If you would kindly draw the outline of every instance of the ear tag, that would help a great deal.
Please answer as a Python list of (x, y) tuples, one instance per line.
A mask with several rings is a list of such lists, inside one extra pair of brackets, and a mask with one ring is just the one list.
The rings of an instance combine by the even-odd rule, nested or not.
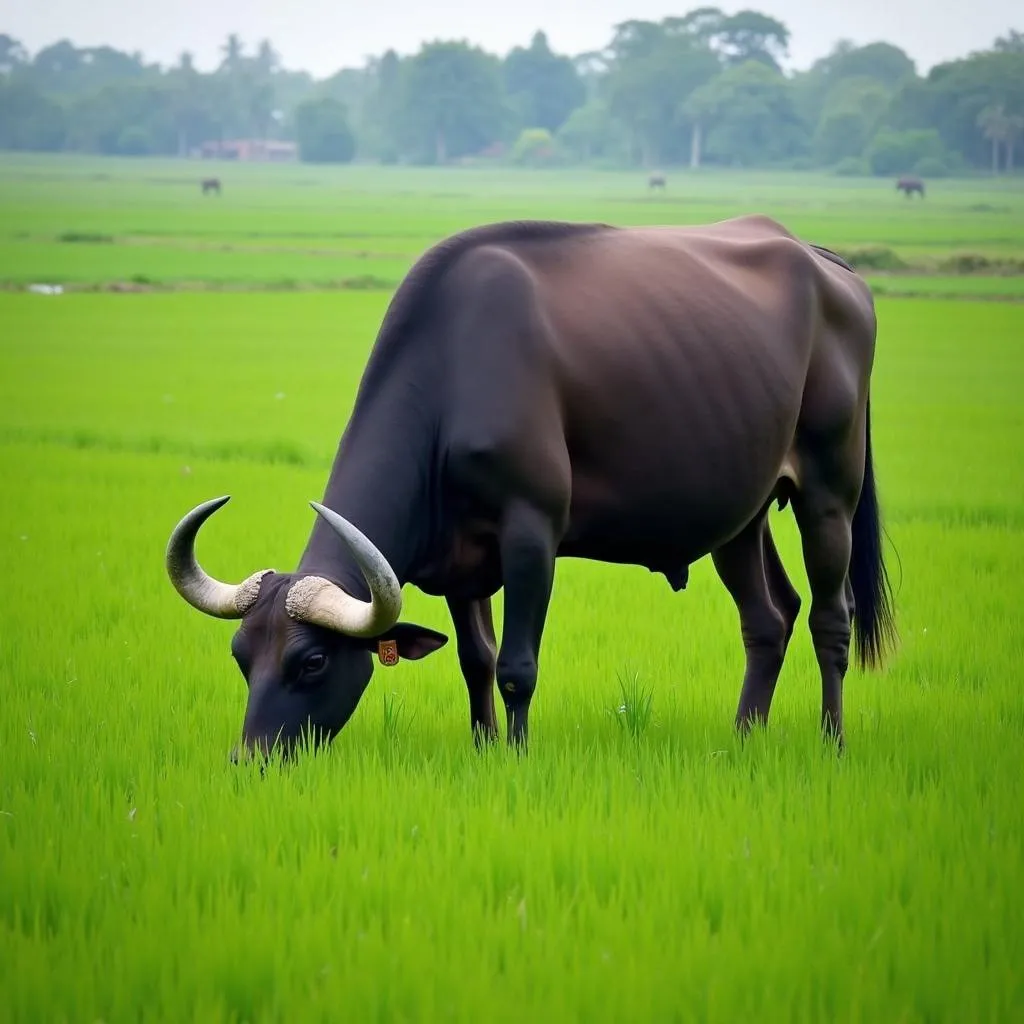
[(378, 657), (382, 665), (390, 667), (398, 664), (399, 657), (397, 641), (392, 639), (378, 642)]

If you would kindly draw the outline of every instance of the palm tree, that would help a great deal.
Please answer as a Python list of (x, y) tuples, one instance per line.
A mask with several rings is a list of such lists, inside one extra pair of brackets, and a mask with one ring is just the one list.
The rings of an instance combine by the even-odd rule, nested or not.
[(178, 155), (182, 157), (187, 156), (190, 142), (202, 141), (199, 137), (203, 127), (204, 107), (203, 84), (199, 73), (194, 66), (193, 54), (184, 50), (179, 56), (178, 64), (170, 70), (165, 80), (170, 93), (171, 104), (178, 140)]
[(713, 124), (721, 115), (722, 102), (720, 86), (717, 79), (713, 79), (692, 91), (680, 107), (680, 115), (691, 123), (690, 167), (695, 169), (701, 166), (703, 145), (706, 129)]
[(268, 76), (277, 70), (279, 63), (279, 56), (269, 40), (265, 39), (259, 43), (256, 59), (256, 63), (261, 74)]
[(241, 61), (243, 46), (240, 38), (237, 33), (230, 33), (227, 37), (221, 49), (223, 57), (221, 68), (230, 71), (234, 70)]
[(0, 73), (5, 74), (11, 72), (14, 68), (28, 63), (29, 59), (27, 51), (17, 40), (6, 34), (0, 34)]
[(1008, 173), (1012, 173), (1014, 169), (1014, 152), (1016, 144), (1024, 134), (1024, 115), (1007, 115), (1007, 135), (1005, 140), (1006, 148), (1006, 168)]
[(1009, 149), (1009, 141), (1011, 130), (1003, 103), (986, 106), (981, 110), (977, 116), (976, 122), (984, 137), (992, 143), (992, 168), (993, 174), (998, 174), (999, 168), (999, 149), (1000, 143), (1005, 143)]

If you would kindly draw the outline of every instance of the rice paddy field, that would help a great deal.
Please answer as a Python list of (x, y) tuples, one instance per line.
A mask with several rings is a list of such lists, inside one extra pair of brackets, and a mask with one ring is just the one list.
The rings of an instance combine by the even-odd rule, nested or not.
[[(1024, 181), (934, 181), (924, 202), (897, 195), (889, 182), (749, 172), (670, 174), (667, 194), (648, 195), (644, 175), (456, 169), (267, 167), (3, 156), (0, 169), (0, 1015), (6, 1021), (1012, 1021), (1024, 1018), (1024, 630)], [(239, 579), (260, 567), (293, 568), (304, 545), (363, 366), (392, 290), (419, 253), (447, 233), (477, 222), (529, 215), (629, 224), (709, 221), (752, 210), (772, 214), (805, 238), (853, 255), (876, 291), (880, 331), (872, 401), (876, 459), (902, 643), (883, 671), (846, 677), (847, 750), (839, 757), (818, 738), (819, 679), (806, 626), (808, 589), (790, 510), (771, 513), (780, 554), (805, 602), (767, 726), (740, 744), (731, 727), (744, 664), (735, 609), (706, 559), (679, 595), (641, 568), (560, 562), (544, 641), (528, 757), (475, 748), (453, 642), (425, 661), (378, 669), (355, 716), (329, 750), (265, 772), (228, 762), (240, 729), (246, 691), (228, 650), (234, 625), (198, 615), (175, 595), (162, 566), (168, 533), (185, 510), (221, 493), (234, 499), (200, 534), (198, 558), (220, 578)], [(452, 635), (444, 603), (406, 588), (405, 617)], [(198, 179), (219, 173), (224, 195), (202, 197)]]

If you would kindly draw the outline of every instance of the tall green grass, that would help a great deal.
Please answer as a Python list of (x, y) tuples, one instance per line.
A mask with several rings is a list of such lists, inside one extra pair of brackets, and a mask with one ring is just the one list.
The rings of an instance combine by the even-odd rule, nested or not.
[[(1011, 1019), (1024, 1005), (1018, 968), (1024, 945), (1014, 897), (1021, 883), (1021, 706), (1018, 683), (1022, 473), (1014, 457), (1024, 433), (1017, 392), (1024, 375), (1018, 309), (982, 306), (969, 344), (966, 307), (885, 302), (875, 415), (882, 489), (897, 551), (902, 652), (889, 670), (869, 677), (852, 672), (847, 688), (850, 750), (840, 762), (823, 753), (816, 734), (817, 678), (802, 619), (767, 732), (741, 748), (730, 729), (743, 661), (733, 609), (707, 564), (700, 563), (682, 596), (642, 570), (568, 562), (559, 567), (527, 760), (473, 752), (463, 685), (451, 646), (421, 664), (379, 670), (353, 722), (329, 752), (263, 778), (227, 763), (244, 704), (244, 687), (227, 653), (232, 627), (191, 613), (164, 580), (161, 556), (168, 529), (186, 507), (214, 493), (236, 495), (200, 540), (200, 557), (214, 572), (237, 579), (259, 565), (293, 566), (312, 519), (305, 500), (321, 494), (325, 457), (345, 417), (374, 318), (347, 296), (349, 332), (325, 330), (326, 307), (295, 296), (263, 299), (264, 344), (252, 340), (241, 302), (191, 296), (156, 298), (3, 299), (5, 322), (31, 321), (4, 343), (10, 382), (5, 415), (40, 430), (40, 408), (71, 431), (94, 421), (96, 437), (122, 438), (127, 427), (200, 446), (263, 435), (316, 453), (310, 464), (284, 468), (247, 459), (68, 445), (58, 437), (8, 439), (0, 448), (0, 475), (8, 482), (0, 547), (5, 580), (0, 660), (6, 694), (0, 728), (0, 924), (9, 1019), (261, 1019), (293, 1017), (364, 1019), (731, 1019), (750, 1013), (788, 1019)], [(231, 352), (263, 368), (306, 367), (307, 392), (272, 424), (251, 380), (233, 384)], [(786, 513), (774, 515), (783, 556), (806, 596), (795, 531)], [(443, 604), (410, 591), (407, 616), (448, 632)], [(307, 340), (284, 361), (267, 342), (286, 321)], [(207, 371), (180, 357), (181, 339), (204, 339)], [(73, 347), (67, 333), (105, 310), (110, 337), (83, 329)], [(189, 403), (139, 403), (160, 384)]]

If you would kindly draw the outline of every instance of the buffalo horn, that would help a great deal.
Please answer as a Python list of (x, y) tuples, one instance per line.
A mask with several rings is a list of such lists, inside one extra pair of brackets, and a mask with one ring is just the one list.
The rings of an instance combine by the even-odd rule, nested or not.
[(241, 618), (257, 600), (261, 578), (274, 570), (267, 569), (256, 572), (239, 584), (226, 584), (208, 575), (196, 561), (194, 549), (196, 535), (205, 521), (229, 500), (230, 496), (225, 496), (199, 504), (183, 517), (172, 532), (166, 551), (165, 561), (168, 574), (173, 585), (184, 600), (198, 610), (212, 616), (225, 619)]
[(286, 597), (286, 610), (293, 619), (318, 625), (352, 637), (369, 638), (383, 633), (397, 622), (401, 611), (401, 586), (387, 560), (365, 535), (352, 524), (332, 510), (316, 502), (310, 502), (313, 508), (345, 543), (357, 563), (370, 592), (370, 602), (364, 602), (352, 596), (330, 581), (315, 575), (304, 577), (291, 586)]

